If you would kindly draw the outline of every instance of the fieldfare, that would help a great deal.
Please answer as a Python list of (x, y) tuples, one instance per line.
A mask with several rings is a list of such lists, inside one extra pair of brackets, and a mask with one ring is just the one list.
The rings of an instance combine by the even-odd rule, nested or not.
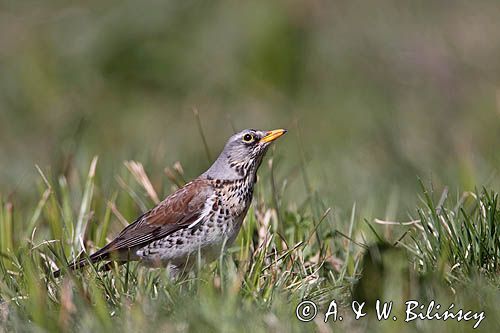
[[(224, 246), (228, 246), (235, 240), (251, 202), (257, 171), (268, 148), (273, 141), (287, 132), (283, 129), (264, 131), (248, 129), (231, 136), (219, 156), (208, 170), (167, 197), (155, 207), (142, 215), (121, 231), (115, 239), (87, 258), (76, 260), (69, 264), (69, 269), (78, 269), (89, 263), (117, 261), (122, 263), (131, 260), (137, 260), (151, 267), (168, 267), (172, 276), (191, 267), (200, 254), (206, 261), (215, 259)], [(58, 270), (53, 274), (58, 277), (62, 271)]]

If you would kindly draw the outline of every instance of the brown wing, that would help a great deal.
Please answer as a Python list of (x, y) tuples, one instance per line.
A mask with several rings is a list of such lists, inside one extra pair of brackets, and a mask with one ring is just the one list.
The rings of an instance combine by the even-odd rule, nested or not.
[[(126, 252), (145, 245), (151, 242), (164, 237), (180, 229), (189, 225), (198, 219), (202, 213), (207, 200), (214, 191), (208, 181), (203, 179), (196, 179), (175, 192), (155, 207), (141, 216), (135, 221), (122, 230), (118, 236), (112, 241), (89, 257), (90, 262), (95, 262), (110, 258), (114, 253)], [(68, 266), (73, 269), (82, 267), (88, 262), (87, 259), (83, 259), (72, 263)]]
[(175, 231), (192, 223), (198, 219), (203, 211), (206, 201), (213, 191), (207, 180), (199, 179), (189, 183), (169, 196), (163, 201), (151, 210), (144, 214), (133, 223), (125, 228), (116, 238), (105, 247), (109, 251), (118, 251), (124, 249), (128, 249), (148, 243), (157, 239), (162, 238)]

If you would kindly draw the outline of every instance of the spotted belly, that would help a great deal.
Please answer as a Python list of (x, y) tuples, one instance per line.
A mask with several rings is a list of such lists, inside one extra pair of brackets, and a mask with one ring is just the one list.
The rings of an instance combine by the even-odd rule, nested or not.
[(223, 250), (232, 244), (240, 229), (244, 217), (243, 213), (242, 216), (234, 218), (222, 217), (213, 215), (209, 218), (190, 228), (183, 228), (161, 239), (155, 241), (137, 250), (136, 253), (140, 260), (148, 266), (157, 267), (161, 267), (170, 266), (191, 268), (200, 258), (206, 261), (211, 261), (217, 258)]

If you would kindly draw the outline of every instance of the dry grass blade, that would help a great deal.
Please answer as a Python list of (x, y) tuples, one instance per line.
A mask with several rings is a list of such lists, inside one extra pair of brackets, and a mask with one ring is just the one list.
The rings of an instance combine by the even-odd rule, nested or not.
[(409, 226), (411, 225), (417, 227), (418, 229), (423, 230), (423, 228), (419, 219), (405, 222), (392, 221), (388, 221), (379, 219), (374, 219), (374, 222), (378, 224), (385, 225), (394, 225)]
[(67, 330), (70, 328), (71, 320), (72, 315), (77, 311), (77, 309), (73, 301), (73, 282), (69, 279), (64, 279), (61, 289), (60, 301), (61, 307), (58, 320), (60, 326), (63, 330)]
[(193, 108), (193, 113), (196, 119), (198, 127), (199, 132), (202, 138), (202, 139), (207, 157), (209, 163), (211, 163), (212, 159), (210, 151), (206, 137), (203, 130), (202, 125), (199, 114), (197, 108)]
[(160, 202), (159, 198), (149, 178), (146, 173), (142, 164), (138, 162), (134, 161), (127, 161), (123, 163), (131, 173), (139, 184), (144, 188), (148, 195), (154, 202), (156, 205)]
[(327, 217), (331, 210), (331, 207), (328, 207), (321, 217), (317, 224), (315, 225), (314, 229), (310, 234), (305, 243), (305, 244), (309, 244), (310, 241), (313, 236), (317, 233), (318, 229), (321, 224), (325, 219)]
[(176, 161), (171, 169), (169, 166), (164, 169), (165, 174), (170, 181), (171, 182), (178, 188), (182, 187), (183, 185), (187, 183), (186, 179), (184, 177), (184, 171), (180, 162)]
[(48, 188), (52, 190), (52, 187), (50, 183), (45, 175), (41, 169), (38, 165), (35, 165), (35, 167), (37, 171), (40, 175), (43, 181), (46, 185), (47, 187)]
[(111, 210), (115, 216), (121, 223), (124, 227), (128, 226), (129, 222), (127, 220), (119, 211), (114, 203), (115, 202), (108, 201), (107, 205)]

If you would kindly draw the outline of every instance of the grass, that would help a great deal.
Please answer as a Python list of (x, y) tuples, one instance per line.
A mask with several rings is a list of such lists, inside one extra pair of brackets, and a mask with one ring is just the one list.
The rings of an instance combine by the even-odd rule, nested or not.
[[(446, 189), (436, 198), (431, 186), (422, 186), (422, 201), (416, 207), (409, 223), (376, 220), (372, 222), (359, 217), (354, 204), (350, 216), (339, 217), (311, 190), (305, 202), (283, 202), (287, 179), (275, 180), (273, 170), (276, 166), (272, 160), (262, 170), (253, 205), (235, 244), (214, 263), (199, 266), (196, 271), (184, 279), (171, 281), (164, 269), (148, 269), (132, 263), (100, 273), (96, 267), (67, 274), (61, 279), (54, 279), (50, 272), (57, 267), (64, 267), (68, 260), (83, 250), (92, 251), (101, 246), (131, 217), (158, 200), (158, 196), (141, 164), (129, 161), (116, 177), (119, 187), (107, 195), (97, 180), (98, 165), (95, 157), (90, 163), (89, 171), (71, 179), (61, 176), (52, 180), (41, 169), (38, 189), (41, 199), (30, 207), (16, 207), (13, 198), (1, 197), (0, 216), (0, 322), (3, 331), (107, 331), (111, 329), (125, 331), (276, 331), (399, 330), (408, 331), (421, 330), (472, 331), (472, 323), (425, 321), (408, 323), (387, 321), (379, 322), (371, 317), (355, 322), (348, 306), (353, 299), (374, 303), (376, 299), (395, 300), (397, 313), (403, 312), (402, 299), (437, 300), (443, 304), (455, 303), (465, 308), (486, 311), (486, 318), (479, 330), (499, 330), (500, 320), (494, 316), (500, 304), (500, 284), (499, 273), (500, 249), (498, 193), (486, 189), (461, 194), (451, 201)], [(295, 318), (295, 308), (302, 299), (313, 300), (324, 314), (331, 300), (338, 300), (346, 321), (324, 323), (320, 315), (313, 322), (303, 323)], [(183, 184), (185, 176), (179, 164), (167, 171), (171, 184)]]
[[(498, 313), (500, 306), (498, 268), (499, 115), (500, 39), (499, 0), (443, 2), (375, 2), (257, 1), (76, 1), (68, 2), (3, 2), (0, 24), (0, 264), (0, 331), (99, 331), (113, 329), (128, 331), (161, 329), (165, 331), (427, 331), (460, 332), (473, 330), (471, 322), (438, 321), (410, 322), (376, 321), (371, 314), (356, 322), (349, 308), (351, 299), (365, 300), (371, 309), (377, 299), (394, 300), (398, 318), (404, 313), (402, 300), (415, 299), (487, 311), (478, 331), (500, 331)], [(203, 265), (184, 281), (170, 281), (163, 270), (147, 270), (134, 263), (100, 274), (91, 268), (54, 280), (49, 273), (83, 251), (94, 252), (141, 213), (207, 167), (226, 138), (238, 128), (290, 128), (289, 136), (275, 147), (281, 155), (268, 156), (260, 171), (254, 201), (238, 240), (216, 262)], [(345, 321), (324, 323), (320, 315), (314, 322), (302, 323), (295, 318), (296, 305), (303, 299), (315, 300), (323, 314), (333, 298), (339, 302)], [(419, 186), (416, 174), (426, 180)]]

